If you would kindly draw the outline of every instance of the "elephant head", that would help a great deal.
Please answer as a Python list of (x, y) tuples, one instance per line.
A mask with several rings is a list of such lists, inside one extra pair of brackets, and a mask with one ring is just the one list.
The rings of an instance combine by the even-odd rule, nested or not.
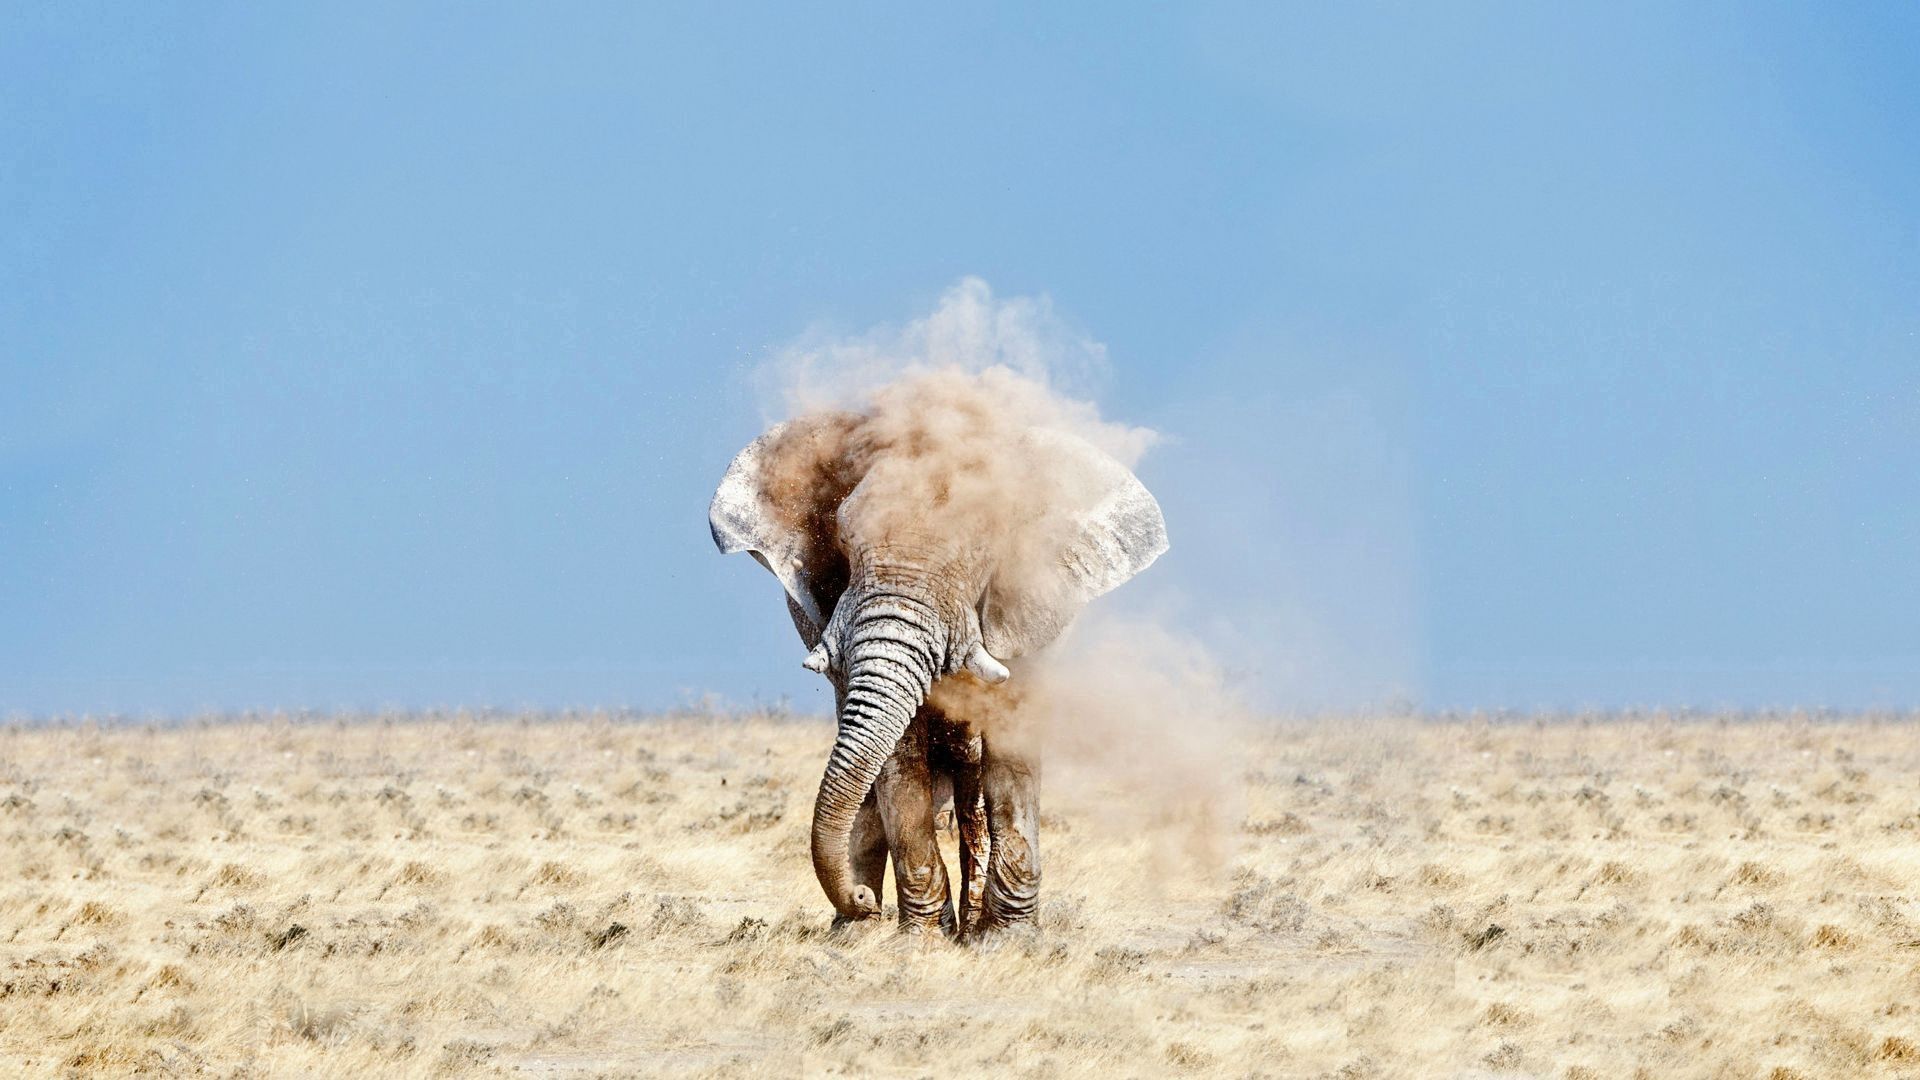
[(958, 674), (996, 684), (1010, 677), (1004, 661), (1033, 653), (1055, 640), (1084, 604), (1144, 569), (1168, 547), (1158, 503), (1123, 464), (1077, 436), (968, 409), (914, 408), (904, 424), (851, 413), (818, 414), (776, 426), (739, 453), (723, 477), (709, 510), (713, 537), (722, 553), (748, 551), (780, 580), (808, 653), (804, 665), (833, 679), (838, 693), (838, 731), (817, 795), (811, 830), (811, 859), (823, 889), (841, 915), (858, 918), (880, 910), (872, 891), (855, 883), (847, 852), (855, 813), (935, 680)]

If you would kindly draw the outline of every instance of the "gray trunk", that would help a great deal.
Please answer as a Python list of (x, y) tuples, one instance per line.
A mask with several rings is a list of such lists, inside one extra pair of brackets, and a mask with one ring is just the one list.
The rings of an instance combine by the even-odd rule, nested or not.
[(879, 900), (868, 888), (856, 884), (849, 857), (849, 840), (855, 815), (924, 699), (933, 680), (932, 637), (936, 630), (922, 626), (918, 614), (890, 604), (857, 614), (850, 629), (845, 693), (840, 703), (838, 733), (821, 782), (814, 813), (811, 850), (816, 876), (840, 915), (855, 918), (879, 913)]

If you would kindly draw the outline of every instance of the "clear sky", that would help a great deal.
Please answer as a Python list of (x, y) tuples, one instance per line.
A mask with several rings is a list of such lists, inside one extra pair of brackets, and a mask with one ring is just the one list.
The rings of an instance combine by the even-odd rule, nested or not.
[(1920, 9), (1908, 4), (1323, 5), (978, 7), (906, 17), (884, 4), (837, 21), (780, 6), (540, 5), (11, 5), (0, 17), (0, 715), (284, 706), (670, 704), (706, 693), (824, 708), (767, 573), (711, 550), (704, 505), (726, 461), (762, 424), (752, 373), (769, 351), (819, 327), (850, 333), (923, 315), (964, 275), (1007, 297), (1047, 295), (1060, 317), (1108, 346), (1104, 411), (1171, 437), (1141, 468), (1165, 506), (1175, 547), (1139, 584), (1137, 600), (1177, 608), (1266, 702), (1319, 705), (1407, 698), (1434, 706), (1920, 704)]

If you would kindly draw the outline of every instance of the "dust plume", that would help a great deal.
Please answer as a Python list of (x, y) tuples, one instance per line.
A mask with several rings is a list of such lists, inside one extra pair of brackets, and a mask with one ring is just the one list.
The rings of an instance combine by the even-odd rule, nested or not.
[[(791, 422), (762, 458), (762, 486), (780, 514), (811, 540), (808, 565), (830, 565), (836, 528), (880, 548), (895, 546), (937, 553), (944, 566), (992, 579), (991, 590), (1019, 597), (1037, 627), (1071, 583), (1062, 573), (1062, 552), (1083, 518), (1110, 493), (1112, 464), (1062, 455), (1044, 432), (1075, 436), (1131, 470), (1160, 437), (1154, 431), (1105, 419), (1086, 396), (1106, 374), (1105, 348), (1058, 320), (1044, 299), (997, 300), (982, 280), (966, 279), (945, 293), (933, 314), (905, 325), (845, 339), (816, 339), (782, 350), (763, 372)], [(1230, 726), (1243, 712), (1205, 648), (1172, 624), (1136, 618), (1121, 621), (1096, 602), (1074, 631), (1043, 652), (1014, 663), (1014, 679), (1004, 687), (970, 693), (968, 680), (951, 680), (935, 690), (937, 704), (1004, 732), (1033, 732), (1065, 775), (1116, 788), (1114, 822), (1158, 826), (1156, 836), (1188, 831), (1181, 849), (1207, 855), (1227, 809), (1217, 803), (1231, 764), (1221, 758)], [(1167, 528), (1178, 545), (1181, 522)]]
[(981, 372), (999, 368), (1049, 390), (1057, 419), (1131, 465), (1154, 437), (1149, 431), (1103, 424), (1088, 400), (1111, 373), (1106, 348), (1056, 315), (1048, 298), (996, 298), (985, 280), (968, 276), (943, 293), (933, 313), (897, 327), (884, 326), (851, 336), (815, 329), (776, 353), (756, 374), (768, 410), (789, 417), (860, 407), (877, 388), (929, 371)]
[(1103, 808), (1089, 824), (1096, 830), (1149, 837), (1157, 879), (1185, 870), (1216, 871), (1227, 865), (1232, 834), (1243, 812), (1238, 767), (1228, 752), (1251, 728), (1249, 712), (1210, 649), (1177, 627), (1140, 614), (1111, 612), (1096, 606), (1088, 611), (1043, 660), (1018, 673), (1027, 685), (1014, 702), (1014, 720), (1038, 728), (1045, 743), (1049, 792)]

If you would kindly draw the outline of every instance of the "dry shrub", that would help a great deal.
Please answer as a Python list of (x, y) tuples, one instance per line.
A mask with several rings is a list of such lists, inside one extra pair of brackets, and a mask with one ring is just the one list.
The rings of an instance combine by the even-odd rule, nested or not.
[(1822, 924), (1814, 932), (1812, 943), (1816, 948), (1837, 950), (1853, 948), (1856, 944), (1855, 938), (1843, 929), (1832, 924)]
[(1631, 885), (1638, 881), (1640, 876), (1630, 867), (1622, 862), (1610, 860), (1602, 864), (1596, 875), (1596, 881), (1602, 884), (1613, 885)]
[(444, 875), (430, 866), (418, 861), (409, 861), (402, 866), (395, 879), (396, 883), (411, 886), (430, 886), (440, 884), (444, 879)]
[(1496, 1002), (1487, 1006), (1481, 1021), (1489, 1026), (1504, 1028), (1524, 1027), (1535, 1023), (1534, 1015), (1518, 1005), (1506, 1002)]
[(574, 888), (580, 886), (586, 880), (577, 871), (562, 863), (554, 861), (548, 861), (541, 864), (531, 877), (532, 885), (556, 888)]
[(1883, 1060), (1899, 1062), (1920, 1062), (1920, 1045), (1910, 1038), (1894, 1035), (1890, 1035), (1883, 1039), (1878, 1048), (1876, 1056)]
[(1780, 873), (1762, 864), (1751, 861), (1741, 862), (1734, 872), (1731, 879), (1732, 884), (1752, 889), (1761, 890), (1777, 888), (1784, 879)]
[(210, 886), (237, 891), (244, 891), (258, 888), (265, 883), (265, 878), (255, 870), (232, 863), (226, 863), (221, 866), (209, 881)]
[(74, 924), (84, 926), (110, 926), (122, 920), (122, 914), (105, 903), (95, 900), (90, 900), (83, 903), (74, 917)]
[(165, 964), (156, 971), (147, 984), (149, 988), (155, 989), (178, 988), (190, 990), (192, 986), (182, 967), (176, 964)]

